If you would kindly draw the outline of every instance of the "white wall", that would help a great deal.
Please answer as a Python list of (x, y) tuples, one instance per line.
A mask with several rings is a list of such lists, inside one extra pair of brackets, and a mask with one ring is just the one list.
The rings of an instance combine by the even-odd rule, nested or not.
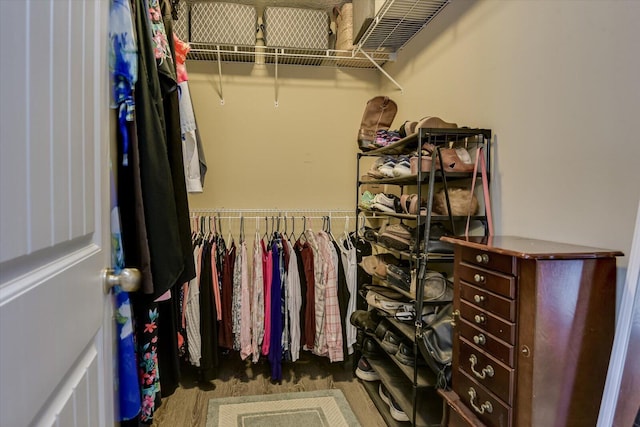
[[(634, 127), (640, 122), (640, 24), (640, 1), (582, 1), (572, 0), (538, 1), (455, 0), (398, 55), (399, 61), (385, 68), (404, 87), (403, 95), (386, 82), (384, 91), (402, 105), (402, 115), (397, 122), (433, 114), (462, 125), (491, 128), (495, 134), (493, 196), (496, 232), (622, 250), (628, 255), (639, 196), (640, 168), (640, 140)], [(626, 257), (619, 264), (627, 265)]]

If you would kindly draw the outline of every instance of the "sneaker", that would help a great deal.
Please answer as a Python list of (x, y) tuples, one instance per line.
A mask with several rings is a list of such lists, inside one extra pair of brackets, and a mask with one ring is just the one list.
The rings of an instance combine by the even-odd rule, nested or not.
[(410, 421), (409, 417), (406, 414), (398, 405), (396, 401), (394, 400), (392, 396), (389, 395), (389, 401), (390, 413), (391, 415), (395, 420), (403, 422)]
[(380, 379), (379, 375), (371, 366), (366, 358), (363, 355), (359, 360), (357, 366), (355, 373), (356, 373), (356, 376), (364, 381), (376, 381)]
[(394, 169), (396, 165), (397, 161), (397, 160), (392, 157), (386, 157), (383, 162), (378, 168), (378, 172), (386, 177), (391, 178), (395, 177), (394, 173)]
[[(401, 363), (408, 366), (415, 366), (414, 359), (413, 345), (406, 342), (402, 342), (399, 346), (398, 351), (393, 356)], [(420, 356), (416, 357), (419, 367), (425, 364)]]
[(395, 213), (396, 199), (398, 199), (397, 203), (399, 206), (399, 198), (394, 195), (387, 195), (383, 193), (379, 193), (374, 196), (372, 206), (371, 204), (372, 208), (385, 212)]
[(412, 175), (411, 169), (411, 165), (410, 161), (408, 157), (399, 158), (394, 167), (392, 172), (395, 177), (404, 177)]
[(360, 207), (367, 210), (371, 209), (374, 199), (375, 196), (369, 191), (367, 190), (362, 193), (360, 200)]
[(381, 384), (380, 382), (378, 391), (381, 398), (385, 404), (389, 405), (390, 401), (389, 397), (388, 392), (385, 387), (382, 383)]
[(397, 403), (393, 398), (388, 392), (381, 382), (379, 388), (379, 394), (381, 398), (385, 404), (389, 405), (390, 413), (393, 418), (398, 421), (409, 421), (409, 419), (405, 412), (401, 410)]

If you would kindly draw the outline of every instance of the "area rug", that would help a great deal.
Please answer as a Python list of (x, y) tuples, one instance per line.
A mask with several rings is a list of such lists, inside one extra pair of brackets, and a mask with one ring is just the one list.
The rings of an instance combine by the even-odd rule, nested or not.
[(357, 420), (341, 390), (335, 389), (305, 392), (298, 392), (252, 396), (230, 397), (209, 399), (209, 403), (206, 427), (352, 427), (360, 427)]

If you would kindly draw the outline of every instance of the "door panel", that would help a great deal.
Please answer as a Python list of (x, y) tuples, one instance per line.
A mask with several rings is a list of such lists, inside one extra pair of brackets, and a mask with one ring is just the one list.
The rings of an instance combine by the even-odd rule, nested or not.
[(0, 426), (54, 425), (65, 426), (100, 426), (113, 424), (111, 333), (112, 324), (110, 300), (103, 294), (100, 273), (110, 262), (108, 159), (109, 133), (107, 39), (108, 0), (0, 1), (0, 197), (0, 409)]

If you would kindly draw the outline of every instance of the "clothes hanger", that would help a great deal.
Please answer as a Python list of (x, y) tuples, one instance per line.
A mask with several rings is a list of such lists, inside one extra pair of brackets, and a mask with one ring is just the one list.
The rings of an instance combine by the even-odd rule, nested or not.
[(265, 232), (262, 238), (263, 240), (267, 240), (268, 242), (268, 218), (269, 217), (265, 216)]
[(244, 230), (244, 218), (241, 214), (240, 221), (240, 225), (239, 240), (240, 244), (244, 243), (245, 239)]
[(354, 246), (352, 242), (351, 241), (349, 234), (349, 227), (350, 217), (346, 215), (344, 226), (343, 234), (342, 239), (343, 243), (346, 243), (346, 248), (350, 250), (354, 248)]
[(231, 217), (229, 217), (228, 220), (228, 241), (232, 242), (231, 243), (231, 244), (235, 244), (234, 238), (232, 234), (232, 228), (231, 221)]
[(306, 242), (305, 232), (306, 230), (306, 220), (307, 222), (306, 216), (302, 216), (303, 222), (303, 227), (301, 232), (297, 240), (298, 240), (298, 242), (302, 243)]

